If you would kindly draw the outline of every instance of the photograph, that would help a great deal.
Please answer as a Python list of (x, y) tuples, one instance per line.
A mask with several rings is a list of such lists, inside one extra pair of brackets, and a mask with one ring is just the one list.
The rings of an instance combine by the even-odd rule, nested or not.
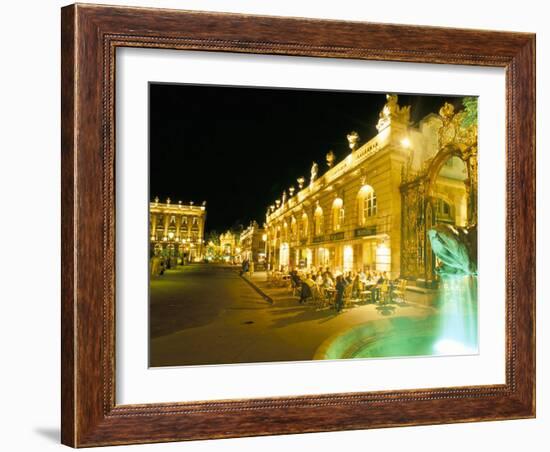
[(192, 366), (330, 360), (472, 355), (478, 354), (478, 96), (460, 95), (322, 90), (276, 87), (179, 84), (148, 82), (149, 132), (149, 199), (148, 214), (149, 278), (149, 367)]

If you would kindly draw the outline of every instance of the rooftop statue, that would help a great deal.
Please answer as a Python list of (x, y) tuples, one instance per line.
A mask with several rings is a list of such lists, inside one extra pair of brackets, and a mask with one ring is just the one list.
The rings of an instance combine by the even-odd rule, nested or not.
[(388, 126), (393, 123), (398, 123), (408, 125), (410, 121), (410, 106), (400, 107), (398, 103), (398, 96), (395, 94), (386, 94), (386, 103), (379, 115), (379, 120), (376, 127), (379, 132)]
[(348, 144), (350, 149), (353, 151), (356, 149), (360, 138), (359, 134), (355, 131), (353, 131), (347, 135)]
[(326, 155), (326, 159), (327, 165), (330, 169), (334, 165), (335, 157), (335, 155), (333, 151), (331, 149)]
[(317, 177), (318, 173), (318, 166), (316, 162), (313, 162), (311, 169), (311, 173), (310, 184), (314, 182)]

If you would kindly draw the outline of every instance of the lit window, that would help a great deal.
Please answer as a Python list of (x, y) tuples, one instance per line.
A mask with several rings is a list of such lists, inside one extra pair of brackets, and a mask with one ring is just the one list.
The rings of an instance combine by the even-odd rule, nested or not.
[(452, 210), (450, 204), (443, 200), (439, 198), (438, 197), (435, 204), (435, 208), (437, 219), (439, 220), (452, 221)]
[(323, 212), (321, 208), (322, 207), (317, 207), (317, 208), (314, 215), (314, 229), (315, 235), (321, 235), (323, 230)]
[(353, 250), (352, 246), (348, 246), (350, 245), (344, 247), (343, 252), (343, 268), (344, 272), (352, 271), (353, 269)]
[(340, 197), (334, 200), (332, 209), (333, 219), (333, 231), (337, 231), (341, 229), (343, 225), (344, 216), (343, 201)]
[(364, 185), (359, 192), (358, 199), (359, 216), (361, 224), (365, 224), (369, 218), (376, 216), (377, 212), (377, 199), (376, 194), (371, 186), (367, 185)]
[(377, 212), (377, 200), (376, 195), (374, 191), (372, 191), (366, 196), (365, 200), (366, 208), (366, 216), (369, 217), (375, 216)]

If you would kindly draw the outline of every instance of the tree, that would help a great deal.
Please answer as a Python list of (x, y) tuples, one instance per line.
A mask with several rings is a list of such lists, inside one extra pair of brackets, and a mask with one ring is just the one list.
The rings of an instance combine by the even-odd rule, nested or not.
[(478, 101), (477, 97), (464, 97), (462, 103), (463, 103), (465, 115), (464, 116), (461, 125), (462, 127), (467, 128), (473, 125), (477, 125), (478, 117)]

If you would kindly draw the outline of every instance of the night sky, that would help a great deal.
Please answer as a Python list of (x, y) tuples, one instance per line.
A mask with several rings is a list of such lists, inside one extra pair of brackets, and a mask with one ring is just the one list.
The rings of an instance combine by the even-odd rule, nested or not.
[[(207, 200), (207, 215), (206, 230), (222, 232), (240, 224), (247, 226), (253, 218), (261, 225), (265, 219), (266, 208), (292, 185), (297, 188), (296, 179), (303, 175), (308, 181), (313, 160), (319, 164), (319, 176), (327, 170), (325, 155), (330, 149), (336, 154), (336, 163), (349, 154), (346, 136), (352, 129), (360, 134), (360, 145), (376, 135), (376, 125), (379, 113), (385, 102), (385, 94), (354, 92), (161, 84), (150, 83), (150, 199), (158, 196), (163, 203), (169, 196), (174, 203), (180, 200), (187, 204), (192, 199), (197, 205)], [(411, 118), (414, 123), (431, 112), (437, 112), (444, 101), (449, 101), (460, 107), (460, 99), (453, 97), (399, 95), (399, 105), (412, 105)]]

